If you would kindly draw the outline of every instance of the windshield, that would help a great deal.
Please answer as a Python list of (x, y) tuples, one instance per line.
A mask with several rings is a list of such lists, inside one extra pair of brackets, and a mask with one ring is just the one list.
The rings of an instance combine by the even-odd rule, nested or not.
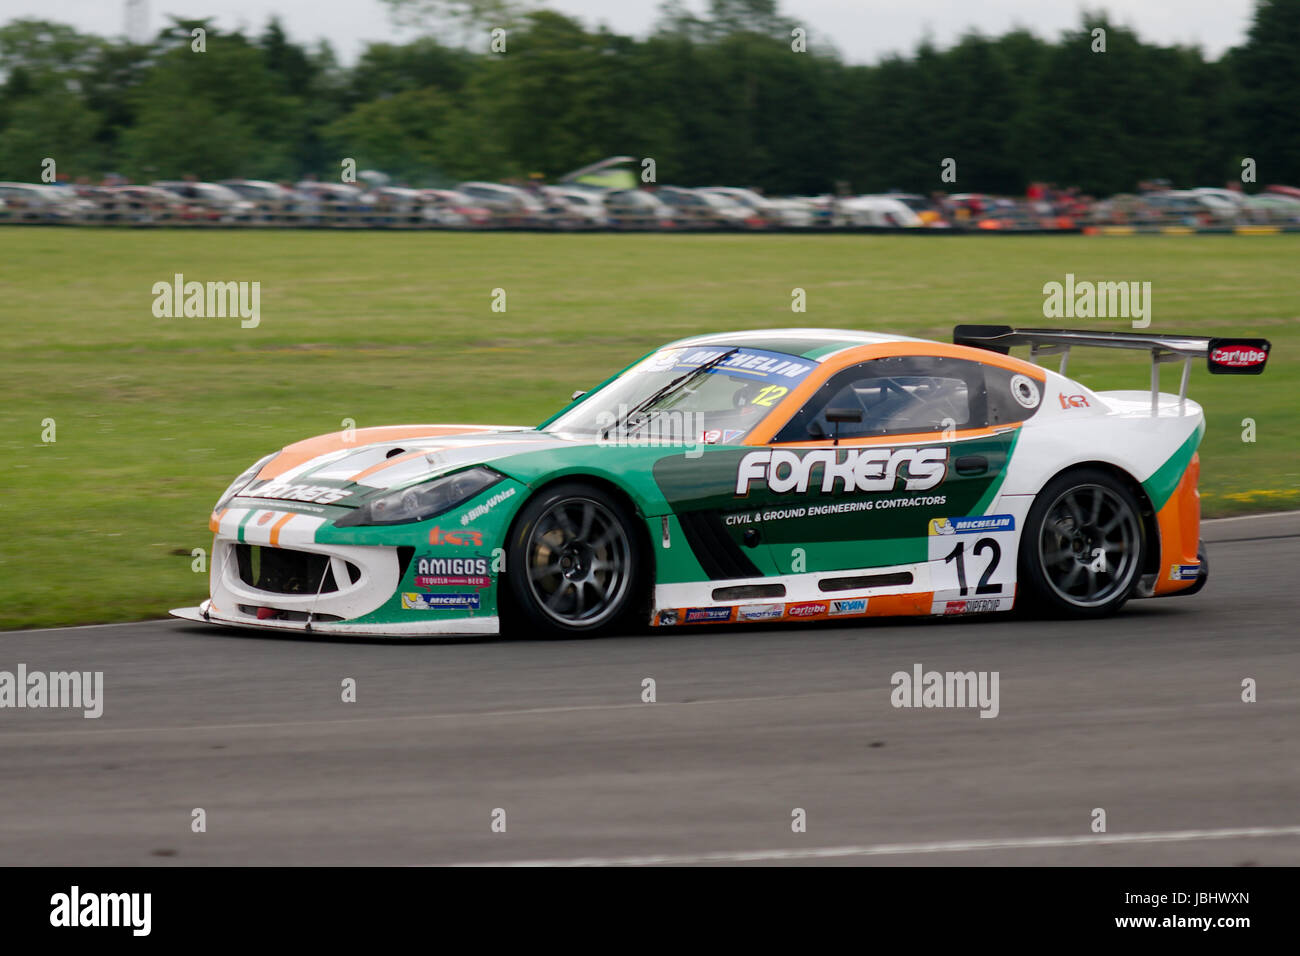
[[(739, 444), (816, 366), (816, 362), (784, 353), (744, 347), (713, 345), (666, 348), (651, 355), (550, 423), (545, 430), (569, 437), (666, 443)], [(678, 379), (681, 383), (641, 409), (637, 407)], [(717, 365), (693, 376), (688, 374), (727, 353), (731, 353)]]

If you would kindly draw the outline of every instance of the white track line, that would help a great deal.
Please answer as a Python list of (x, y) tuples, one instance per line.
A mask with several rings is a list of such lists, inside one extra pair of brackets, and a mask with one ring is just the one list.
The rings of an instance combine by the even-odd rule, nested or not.
[(1201, 522), (1201, 525), (1250, 520), (1272, 519), (1296, 516), (1300, 516), (1300, 510), (1292, 510), (1281, 512), (1273, 512), (1261, 514), (1247, 515), (1214, 519), (1206, 519)]
[(751, 851), (729, 851), (693, 854), (614, 857), (593, 857), (520, 861), (460, 863), (450, 865), (461, 867), (559, 867), (675, 865), (820, 859), (865, 856), (891, 856), (1007, 849), (1029, 849), (1108, 845), (1167, 843), (1284, 836), (1300, 836), (1300, 826), (1284, 826), (1073, 836), (1037, 837), (810, 848), (806, 849), (774, 849)]
[(0, 636), (9, 636), (22, 634), (43, 633), (89, 629), (99, 629), (131, 626), (154, 625), (166, 623), (175, 620), (171, 618), (157, 618), (137, 621), (44, 628), (37, 628), (16, 630), (0, 631)]

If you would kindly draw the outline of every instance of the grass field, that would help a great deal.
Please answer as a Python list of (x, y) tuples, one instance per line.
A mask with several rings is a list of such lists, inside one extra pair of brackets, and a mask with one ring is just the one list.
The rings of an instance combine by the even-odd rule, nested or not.
[[(1044, 321), (1042, 285), (1073, 272), (1078, 279), (1152, 282), (1154, 330), (1267, 336), (1276, 348), (1264, 377), (1211, 377), (1198, 365), (1189, 392), (1207, 407), (1210, 427), (1202, 450), (1204, 512), (1219, 515), (1300, 507), (1300, 362), (1299, 236), (1215, 237), (606, 236), (598, 235), (142, 231), (0, 228), (0, 314), (6, 343), (0, 368), (0, 629), (150, 618), (206, 596), (206, 576), (191, 571), (191, 548), (209, 548), (208, 510), (224, 486), (251, 461), (290, 441), (340, 428), (345, 417), (363, 425), (445, 421), (531, 424), (654, 345), (690, 333), (731, 328), (801, 325), (887, 330), (948, 340), (955, 322), (1080, 325), (1095, 329), (1128, 330), (1126, 320)], [(244, 330), (235, 318), (154, 318), (152, 286), (176, 273), (189, 280), (261, 282), (261, 326)], [(1072, 372), (1093, 388), (1146, 387), (1148, 366), (1140, 352), (1072, 357)], [(791, 289), (807, 290), (807, 314), (791, 314)], [(490, 311), (493, 288), (507, 292), (507, 312)], [(1241, 441), (1245, 417), (1256, 422), (1257, 442)], [(1165, 390), (1177, 391), (1177, 367), (1165, 367)], [(42, 442), (45, 419), (55, 420), (56, 442)]]

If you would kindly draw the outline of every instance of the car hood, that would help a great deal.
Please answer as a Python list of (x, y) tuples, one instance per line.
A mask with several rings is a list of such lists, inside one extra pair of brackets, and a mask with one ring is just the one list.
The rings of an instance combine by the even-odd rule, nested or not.
[(411, 425), (349, 430), (325, 435), (286, 446), (263, 466), (253, 481), (239, 492), (239, 497), (326, 503), (356, 508), (375, 494), (425, 481), (447, 472), (517, 454), (579, 443), (526, 427), (478, 425)]

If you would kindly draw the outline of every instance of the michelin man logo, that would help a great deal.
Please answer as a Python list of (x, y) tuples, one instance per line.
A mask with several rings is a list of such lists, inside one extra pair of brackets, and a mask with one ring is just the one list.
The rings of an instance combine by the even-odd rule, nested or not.
[(937, 535), (952, 535), (957, 532), (948, 518), (939, 518), (937, 519), (932, 519), (931, 533)]

